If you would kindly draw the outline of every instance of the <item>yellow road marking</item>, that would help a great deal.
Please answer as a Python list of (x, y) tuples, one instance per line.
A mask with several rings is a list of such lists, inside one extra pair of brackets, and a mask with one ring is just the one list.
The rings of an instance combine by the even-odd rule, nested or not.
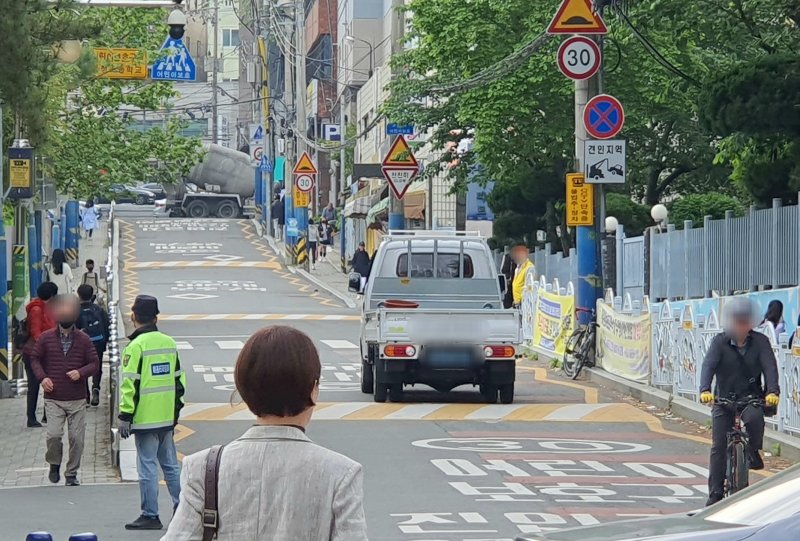
[(502, 420), (513, 421), (522, 421), (539, 420), (543, 419), (563, 406), (559, 404), (532, 404), (524, 406), (508, 415)]
[(346, 420), (380, 420), (393, 413), (402, 409), (407, 405), (403, 404), (395, 404), (375, 404), (358, 411), (345, 416), (341, 419)]
[(486, 404), (449, 404), (423, 417), (424, 420), (460, 420), (465, 418), (472, 413), (482, 408), (486, 407)]
[(276, 262), (248, 261), (137, 261), (135, 262), (131, 261), (124, 265), (124, 269), (144, 269), (195, 268), (247, 268), (270, 269), (280, 269), (280, 264)]
[[(599, 400), (598, 390), (594, 388), (588, 387), (577, 383), (557, 380), (552, 380), (548, 378), (547, 369), (540, 367), (531, 368), (534, 373), (534, 378), (539, 381), (551, 383), (551, 384), (564, 386), (580, 390), (584, 393), (584, 402), (587, 404), (597, 404)], [(527, 369), (527, 367), (521, 367), (519, 368)]]

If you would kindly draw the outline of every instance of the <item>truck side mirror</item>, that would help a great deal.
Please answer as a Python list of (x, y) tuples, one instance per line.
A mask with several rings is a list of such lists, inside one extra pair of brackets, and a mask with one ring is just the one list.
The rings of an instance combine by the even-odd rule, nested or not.
[(508, 288), (507, 278), (504, 274), (500, 274), (498, 277), (501, 291), (502, 294), (505, 294), (507, 292)]
[(361, 275), (356, 272), (351, 272), (348, 277), (348, 291), (355, 293), (361, 293)]

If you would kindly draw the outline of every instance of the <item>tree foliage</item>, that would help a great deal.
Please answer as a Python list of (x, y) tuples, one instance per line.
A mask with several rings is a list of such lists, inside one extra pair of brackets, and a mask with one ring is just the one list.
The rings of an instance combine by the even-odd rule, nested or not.
[(713, 219), (723, 219), (727, 211), (732, 211), (736, 217), (745, 215), (746, 207), (738, 200), (725, 194), (713, 193), (692, 194), (672, 202), (669, 206), (670, 216), (670, 221), (680, 228), (686, 220), (691, 220), (696, 226), (702, 225), (705, 216), (709, 216)]

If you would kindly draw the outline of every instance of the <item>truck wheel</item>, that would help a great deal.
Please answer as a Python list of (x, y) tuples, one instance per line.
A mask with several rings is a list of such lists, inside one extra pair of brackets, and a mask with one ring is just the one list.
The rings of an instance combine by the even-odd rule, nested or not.
[(235, 218), (238, 216), (239, 212), (236, 206), (233, 202), (229, 201), (224, 201), (219, 204), (216, 211), (216, 215), (220, 218), (229, 219)]
[(509, 404), (513, 403), (514, 397), (514, 383), (511, 383), (500, 386), (499, 395), (500, 402), (503, 404)]
[(374, 402), (378, 403), (382, 403), (386, 402), (388, 394), (388, 388), (386, 384), (376, 382), (373, 398), (374, 398)]
[(206, 218), (209, 214), (209, 210), (207, 205), (204, 201), (196, 200), (189, 203), (186, 209), (186, 213), (189, 217), (196, 218)]
[(494, 385), (485, 384), (480, 386), (480, 392), (483, 397), (484, 401), (488, 404), (496, 404), (498, 400), (498, 386)]
[(373, 365), (367, 362), (362, 360), (361, 385), (361, 389), (362, 393), (367, 394), (373, 394), (375, 388), (374, 381), (374, 376)]
[(389, 387), (389, 399), (393, 402), (397, 403), (402, 402), (403, 396), (403, 384), (394, 384)]

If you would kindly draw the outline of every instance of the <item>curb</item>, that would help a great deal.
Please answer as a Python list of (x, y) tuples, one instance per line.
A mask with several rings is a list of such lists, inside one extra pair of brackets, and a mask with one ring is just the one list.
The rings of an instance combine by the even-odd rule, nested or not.
[(255, 219), (251, 219), (251, 222), (256, 230), (257, 235), (260, 237), (264, 237), (264, 228), (260, 222), (260, 221)]
[[(589, 381), (621, 393), (629, 395), (641, 401), (669, 411), (675, 415), (707, 427), (711, 419), (711, 412), (710, 408), (687, 399), (656, 388), (628, 381), (620, 377), (596, 368), (584, 369), (588, 375)], [(767, 427), (765, 431), (764, 442), (764, 450), (771, 452), (774, 445), (779, 445), (781, 450), (780, 456), (794, 462), (800, 462), (800, 439)]]
[(348, 296), (341, 293), (314, 276), (310, 273), (302, 269), (297, 268), (296, 272), (319, 287), (326, 290), (328, 292), (344, 302), (349, 308), (353, 309), (357, 308), (357, 304)]

